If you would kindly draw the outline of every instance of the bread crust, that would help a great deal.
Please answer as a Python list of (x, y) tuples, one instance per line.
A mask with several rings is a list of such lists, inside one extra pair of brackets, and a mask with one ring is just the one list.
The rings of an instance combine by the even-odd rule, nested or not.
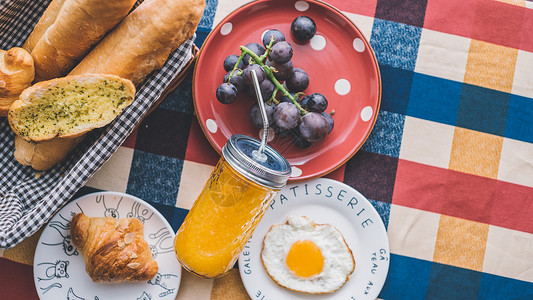
[(18, 97), (23, 90), (30, 86), (34, 76), (34, 63), (30, 53), (22, 48), (15, 47), (5, 51), (0, 49), (0, 116), (6, 116), (11, 105)]
[(61, 139), (57, 138), (38, 143), (26, 141), (19, 136), (15, 136), (15, 149), (14, 156), (17, 161), (23, 165), (29, 166), (38, 171), (42, 171), (50, 169), (58, 163), (73, 149), (83, 140), (84, 136), (82, 136), (75, 138)]
[(71, 75), (87, 73), (103, 73), (114, 74), (131, 80), (137, 86), (143, 82), (146, 76), (154, 70), (161, 68), (171, 52), (175, 50), (193, 34), (201, 18), (205, 5), (205, 0), (146, 0), (124, 19), (122, 23), (105, 37), (72, 71)]
[(148, 245), (144, 238), (143, 225), (138, 219), (132, 218), (117, 219), (109, 217), (88, 217), (81, 212), (73, 216), (70, 224), (72, 241), (84, 257), (86, 271), (93, 281), (97, 282), (110, 283), (125, 281), (146, 281), (153, 278), (157, 274), (158, 268), (157, 262), (153, 258)]
[(46, 31), (55, 21), (65, 0), (53, 0), (46, 9), (36, 25), (25, 42), (22, 47), (26, 50), (31, 53), (37, 43)]
[(35, 45), (32, 51), (36, 71), (35, 80), (41, 81), (64, 76), (89, 52), (91, 48), (103, 38), (105, 34), (117, 25), (128, 13), (135, 4), (135, 0), (65, 0), (53, 23), (47, 29)]

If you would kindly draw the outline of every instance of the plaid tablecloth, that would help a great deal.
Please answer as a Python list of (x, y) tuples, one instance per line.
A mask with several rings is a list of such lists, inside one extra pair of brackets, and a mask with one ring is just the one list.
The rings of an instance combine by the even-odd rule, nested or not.
[[(379, 212), (387, 228), (391, 255), (389, 274), (379, 297), (386, 299), (533, 299), (533, 3), (519, 0), (498, 1), (480, 0), (326, 0), (347, 15), (362, 31), (374, 49), (382, 76), (382, 103), (375, 127), (362, 149), (344, 165), (327, 176), (350, 185), (367, 197)], [(176, 231), (219, 157), (204, 136), (194, 114), (190, 76), (149, 115), (79, 194), (100, 190), (125, 192), (144, 199), (161, 211)], [(37, 299), (33, 282), (32, 263), (39, 232), (13, 248), (0, 252), (0, 299)], [(184, 272), (177, 299), (248, 299), (235, 268), (228, 276), (213, 280), (199, 279)], [(195, 41), (199, 46), (211, 29), (230, 12), (246, 1), (209, 0)]]

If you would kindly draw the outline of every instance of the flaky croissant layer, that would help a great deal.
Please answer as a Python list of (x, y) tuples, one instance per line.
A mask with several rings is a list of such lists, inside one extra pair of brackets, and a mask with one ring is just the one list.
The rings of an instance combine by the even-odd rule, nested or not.
[(135, 218), (129, 218), (117, 219), (109, 217), (89, 217), (79, 212), (71, 220), (71, 236), (73, 243), (81, 252), (84, 258), (86, 266), (86, 271), (93, 281), (100, 282), (145, 281), (153, 278), (159, 269), (157, 263), (153, 258), (148, 244), (144, 239), (143, 224)]

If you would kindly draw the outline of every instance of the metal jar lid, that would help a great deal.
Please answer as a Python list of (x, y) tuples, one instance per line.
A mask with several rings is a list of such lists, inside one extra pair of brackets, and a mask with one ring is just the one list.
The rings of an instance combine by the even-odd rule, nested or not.
[(253, 158), (252, 152), (259, 149), (260, 145), (260, 141), (249, 136), (236, 134), (231, 137), (221, 151), (224, 158), (232, 167), (246, 178), (260, 185), (275, 189), (280, 189), (285, 186), (291, 173), (291, 167), (287, 160), (278, 152), (271, 147), (267, 145), (264, 152), (267, 158), (265, 162), (259, 162)]

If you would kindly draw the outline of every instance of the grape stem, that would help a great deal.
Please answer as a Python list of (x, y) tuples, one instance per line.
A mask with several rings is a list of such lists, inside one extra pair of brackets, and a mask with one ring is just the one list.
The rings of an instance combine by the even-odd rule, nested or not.
[(276, 96), (279, 90), (279, 89), (276, 85), (275, 88), (273, 92), (271, 97), (268, 102), (269, 105), (273, 103), (277, 106), (280, 102), (276, 99)]
[(264, 54), (259, 57), (259, 60), (262, 62), (264, 62), (266, 58), (267, 58), (271, 51), (271, 49), (275, 41), (274, 37), (272, 35), (269, 43), (266, 47), (266, 50)]
[(289, 98), (292, 102), (299, 110), (302, 116), (308, 113), (305, 109), (303, 109), (293, 96), (292, 96), (274, 76), (271, 68), (265, 65), (259, 56), (246, 47), (244, 46), (240, 46), (241, 52), (241, 58), (245, 54), (247, 54), (258, 64), (262, 67), (266, 74), (275, 85), (283, 94), (285, 96)]
[(233, 70), (231, 72), (228, 77), (228, 83), (229, 83), (232, 77), (237, 70), (239, 70), (238, 66), (246, 54), (246, 53), (241, 52), (241, 54), (238, 59), (234, 66)]
[[(243, 59), (246, 54), (241, 51), (241, 54), (235, 64), (233, 69), (228, 77), (228, 83), (229, 83), (232, 77), (237, 70), (239, 70), (238, 66)], [(274, 42), (275, 41), (273, 37), (271, 37), (271, 40), (268, 46), (267, 47), (265, 53), (259, 58), (262, 62), (267, 57)], [(236, 74), (238, 76), (242, 75), (242, 70)]]

